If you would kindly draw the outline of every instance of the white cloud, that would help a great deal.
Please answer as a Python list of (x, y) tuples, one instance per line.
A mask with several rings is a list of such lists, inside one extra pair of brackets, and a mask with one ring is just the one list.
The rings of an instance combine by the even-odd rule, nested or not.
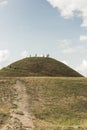
[(3, 7), (7, 5), (8, 4), (8, 0), (0, 0), (0, 7)]
[(69, 54), (80, 52), (78, 53), (84, 53), (85, 52), (87, 47), (82, 46), (84, 45), (79, 45), (73, 46), (73, 44), (71, 40), (69, 39), (65, 39), (63, 40), (59, 40), (58, 43), (60, 43), (60, 47), (59, 45), (60, 49), (61, 51), (62, 49), (62, 53)]
[(59, 45), (62, 47), (67, 47), (71, 44), (71, 40), (69, 39), (63, 39), (65, 40), (60, 40), (56, 41), (61, 44)]
[(0, 64), (0, 69), (2, 69), (2, 66)]
[(47, 0), (53, 7), (54, 8), (58, 8), (60, 10), (61, 16), (63, 16), (65, 18), (78, 17), (82, 17), (82, 21), (83, 19), (81, 26), (86, 27), (87, 27), (87, 0)]
[(76, 67), (76, 70), (82, 74), (87, 77), (87, 60), (84, 59), (80, 65)]
[(63, 48), (62, 53), (68, 53), (69, 54), (74, 53), (78, 50), (75, 48), (68, 47), (64, 49)]
[(63, 60), (65, 61), (61, 61), (65, 64), (68, 65), (67, 61)]
[(21, 53), (21, 57), (24, 58), (28, 56), (29, 55), (28, 51), (24, 50), (26, 51), (24, 51)]
[(80, 41), (87, 41), (87, 35), (81, 35), (80, 37)]
[(0, 69), (5, 66), (6, 62), (7, 63), (10, 58), (10, 54), (9, 50), (0, 50)]
[(73, 53), (82, 53), (86, 51), (86, 50), (87, 49), (82, 46), (77, 46), (73, 47), (71, 46), (69, 47), (68, 47), (62, 50), (62, 53), (70, 54)]
[(9, 59), (10, 53), (8, 50), (0, 50), (0, 63), (7, 61)]

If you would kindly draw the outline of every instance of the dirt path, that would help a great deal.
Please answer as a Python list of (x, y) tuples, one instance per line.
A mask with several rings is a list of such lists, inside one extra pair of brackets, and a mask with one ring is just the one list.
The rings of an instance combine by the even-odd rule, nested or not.
[(17, 95), (16, 99), (13, 104), (16, 105), (14, 106), (18, 108), (12, 109), (11, 110), (11, 117), (8, 122), (1, 130), (34, 130), (33, 122), (32, 121), (31, 117), (29, 113), (29, 109), (28, 96), (27, 96), (25, 84), (20, 81), (16, 81), (16, 84), (14, 86), (16, 91), (16, 95)]

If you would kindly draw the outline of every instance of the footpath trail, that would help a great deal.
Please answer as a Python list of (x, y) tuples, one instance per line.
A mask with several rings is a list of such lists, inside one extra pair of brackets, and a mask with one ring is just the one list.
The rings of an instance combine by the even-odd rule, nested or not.
[(14, 85), (16, 92), (16, 96), (17, 94), (15, 101), (12, 103), (18, 108), (13, 109), (15, 108), (11, 109), (10, 113), (11, 117), (8, 121), (2, 128), (1, 130), (34, 130), (34, 126), (32, 120), (32, 119), (29, 113), (29, 107), (28, 96), (26, 92), (26, 88), (25, 84), (18, 80), (17, 80), (15, 85)]

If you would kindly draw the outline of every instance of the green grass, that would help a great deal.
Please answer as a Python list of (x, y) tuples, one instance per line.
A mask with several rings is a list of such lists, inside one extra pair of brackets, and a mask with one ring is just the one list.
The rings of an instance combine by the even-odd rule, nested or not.
[(11, 76), (19, 77), (17, 76), (21, 77), (26, 76), (24, 77), (29, 76), (50, 76), (65, 77), (82, 77), (82, 75), (77, 72), (66, 65), (62, 63), (61, 62), (51, 58), (39, 57), (29, 57), (31, 58), (26, 58), (18, 61), (14, 63), (13, 63), (7, 67), (2, 69), (1, 71), (0, 69), (0, 74), (1, 78), (3, 75), (3, 77), (5, 76), (9, 77), (7, 76), (13, 77)]

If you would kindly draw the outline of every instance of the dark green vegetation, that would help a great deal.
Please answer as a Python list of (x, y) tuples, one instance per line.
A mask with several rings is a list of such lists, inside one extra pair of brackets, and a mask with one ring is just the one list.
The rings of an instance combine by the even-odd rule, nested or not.
[(10, 113), (9, 113), (11, 108), (17, 109), (17, 107), (13, 102), (16, 98), (16, 91), (14, 87), (15, 82), (18, 80), (19, 80), (25, 84), (27, 95), (28, 93), (29, 110), (29, 114), (30, 112), (35, 126), (35, 130), (81, 130), (87, 130), (87, 79), (85, 78), (66, 78), (50, 77), (46, 78), (46, 77), (29, 77), (23, 78), (25, 77), (21, 78), (0, 78), (0, 124), (4, 124), (6, 120), (10, 118)]
[(56, 76), (61, 77), (82, 77), (82, 75), (72, 69), (66, 65), (54, 59), (45, 57), (29, 57), (31, 58), (26, 58), (18, 61), (12, 64), (7, 67), (2, 69), (1, 71), (0, 69), (0, 76), (8, 76), (6, 77), (10, 76), (12, 77), (16, 76), (14, 77), (30, 76), (54, 76), (58, 77)]

